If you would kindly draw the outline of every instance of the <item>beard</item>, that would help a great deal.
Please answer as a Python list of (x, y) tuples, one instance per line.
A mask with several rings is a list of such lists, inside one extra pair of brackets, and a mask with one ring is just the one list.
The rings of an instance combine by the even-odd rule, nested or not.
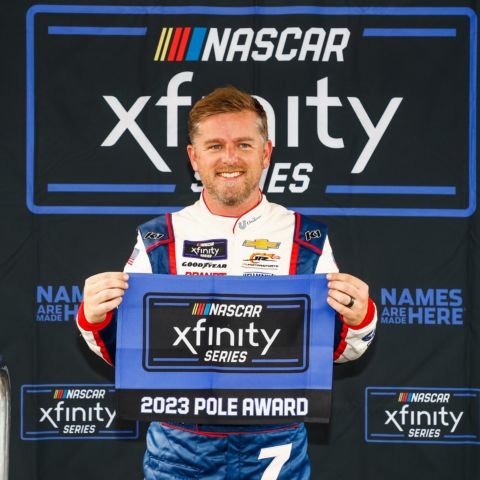
[(229, 184), (222, 179), (215, 171), (202, 176), (202, 172), (199, 172), (205, 189), (209, 195), (223, 205), (231, 207), (240, 205), (248, 199), (253, 193), (258, 191), (259, 187), (259, 181), (262, 170), (256, 173), (256, 169), (253, 170), (238, 166), (238, 167), (229, 166), (229, 168), (220, 170), (223, 172), (240, 172), (242, 173), (236, 180)]
[(238, 182), (239, 185), (226, 186), (222, 187), (218, 186), (215, 182), (210, 181), (207, 178), (203, 183), (204, 187), (210, 196), (226, 206), (236, 206), (241, 204), (250, 197), (251, 194), (258, 189), (258, 182)]

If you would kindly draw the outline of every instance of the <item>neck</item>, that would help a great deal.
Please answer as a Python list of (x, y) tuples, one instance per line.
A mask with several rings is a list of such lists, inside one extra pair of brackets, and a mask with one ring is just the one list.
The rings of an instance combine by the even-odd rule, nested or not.
[(226, 205), (213, 198), (209, 196), (205, 190), (204, 190), (202, 194), (205, 203), (208, 209), (212, 214), (221, 216), (232, 217), (240, 217), (247, 212), (255, 207), (260, 203), (262, 199), (262, 195), (260, 190), (259, 190), (246, 200), (240, 204), (232, 206)]

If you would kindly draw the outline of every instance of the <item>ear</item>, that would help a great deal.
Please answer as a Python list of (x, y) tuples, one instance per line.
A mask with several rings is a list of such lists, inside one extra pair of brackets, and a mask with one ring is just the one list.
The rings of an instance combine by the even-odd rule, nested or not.
[(270, 164), (271, 155), (272, 155), (273, 146), (271, 140), (267, 140), (265, 143), (264, 147), (263, 156), (263, 161), (262, 166), (263, 164), (263, 169), (267, 168)]
[(187, 145), (187, 153), (190, 160), (191, 165), (194, 171), (197, 172), (198, 170), (198, 165), (195, 158), (195, 153), (194, 148), (192, 144), (188, 144), (190, 145)]

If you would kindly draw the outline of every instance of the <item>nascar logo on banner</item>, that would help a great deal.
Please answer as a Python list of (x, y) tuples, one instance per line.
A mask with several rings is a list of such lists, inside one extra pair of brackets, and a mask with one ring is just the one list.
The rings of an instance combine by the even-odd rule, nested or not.
[(130, 274), (129, 287), (118, 313), (116, 383), (119, 394), (119, 410), (126, 418), (153, 419), (215, 423), (266, 423), (302, 420), (326, 422), (329, 417), (332, 376), (334, 313), (327, 303), (327, 283), (325, 275), (300, 275), (293, 277), (272, 277), (267, 281), (263, 278), (221, 277), (194, 277), (141, 274)]

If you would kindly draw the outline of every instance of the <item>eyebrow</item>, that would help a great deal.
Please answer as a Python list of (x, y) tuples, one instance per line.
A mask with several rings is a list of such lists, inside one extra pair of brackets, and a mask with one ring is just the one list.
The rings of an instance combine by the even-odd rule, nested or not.
[[(232, 140), (235, 142), (246, 142), (244, 141), (252, 142), (256, 140), (252, 137), (239, 137)], [(219, 138), (212, 138), (214, 139), (209, 139), (204, 141), (205, 144), (218, 143), (223, 143), (224, 141), (223, 139)]]

